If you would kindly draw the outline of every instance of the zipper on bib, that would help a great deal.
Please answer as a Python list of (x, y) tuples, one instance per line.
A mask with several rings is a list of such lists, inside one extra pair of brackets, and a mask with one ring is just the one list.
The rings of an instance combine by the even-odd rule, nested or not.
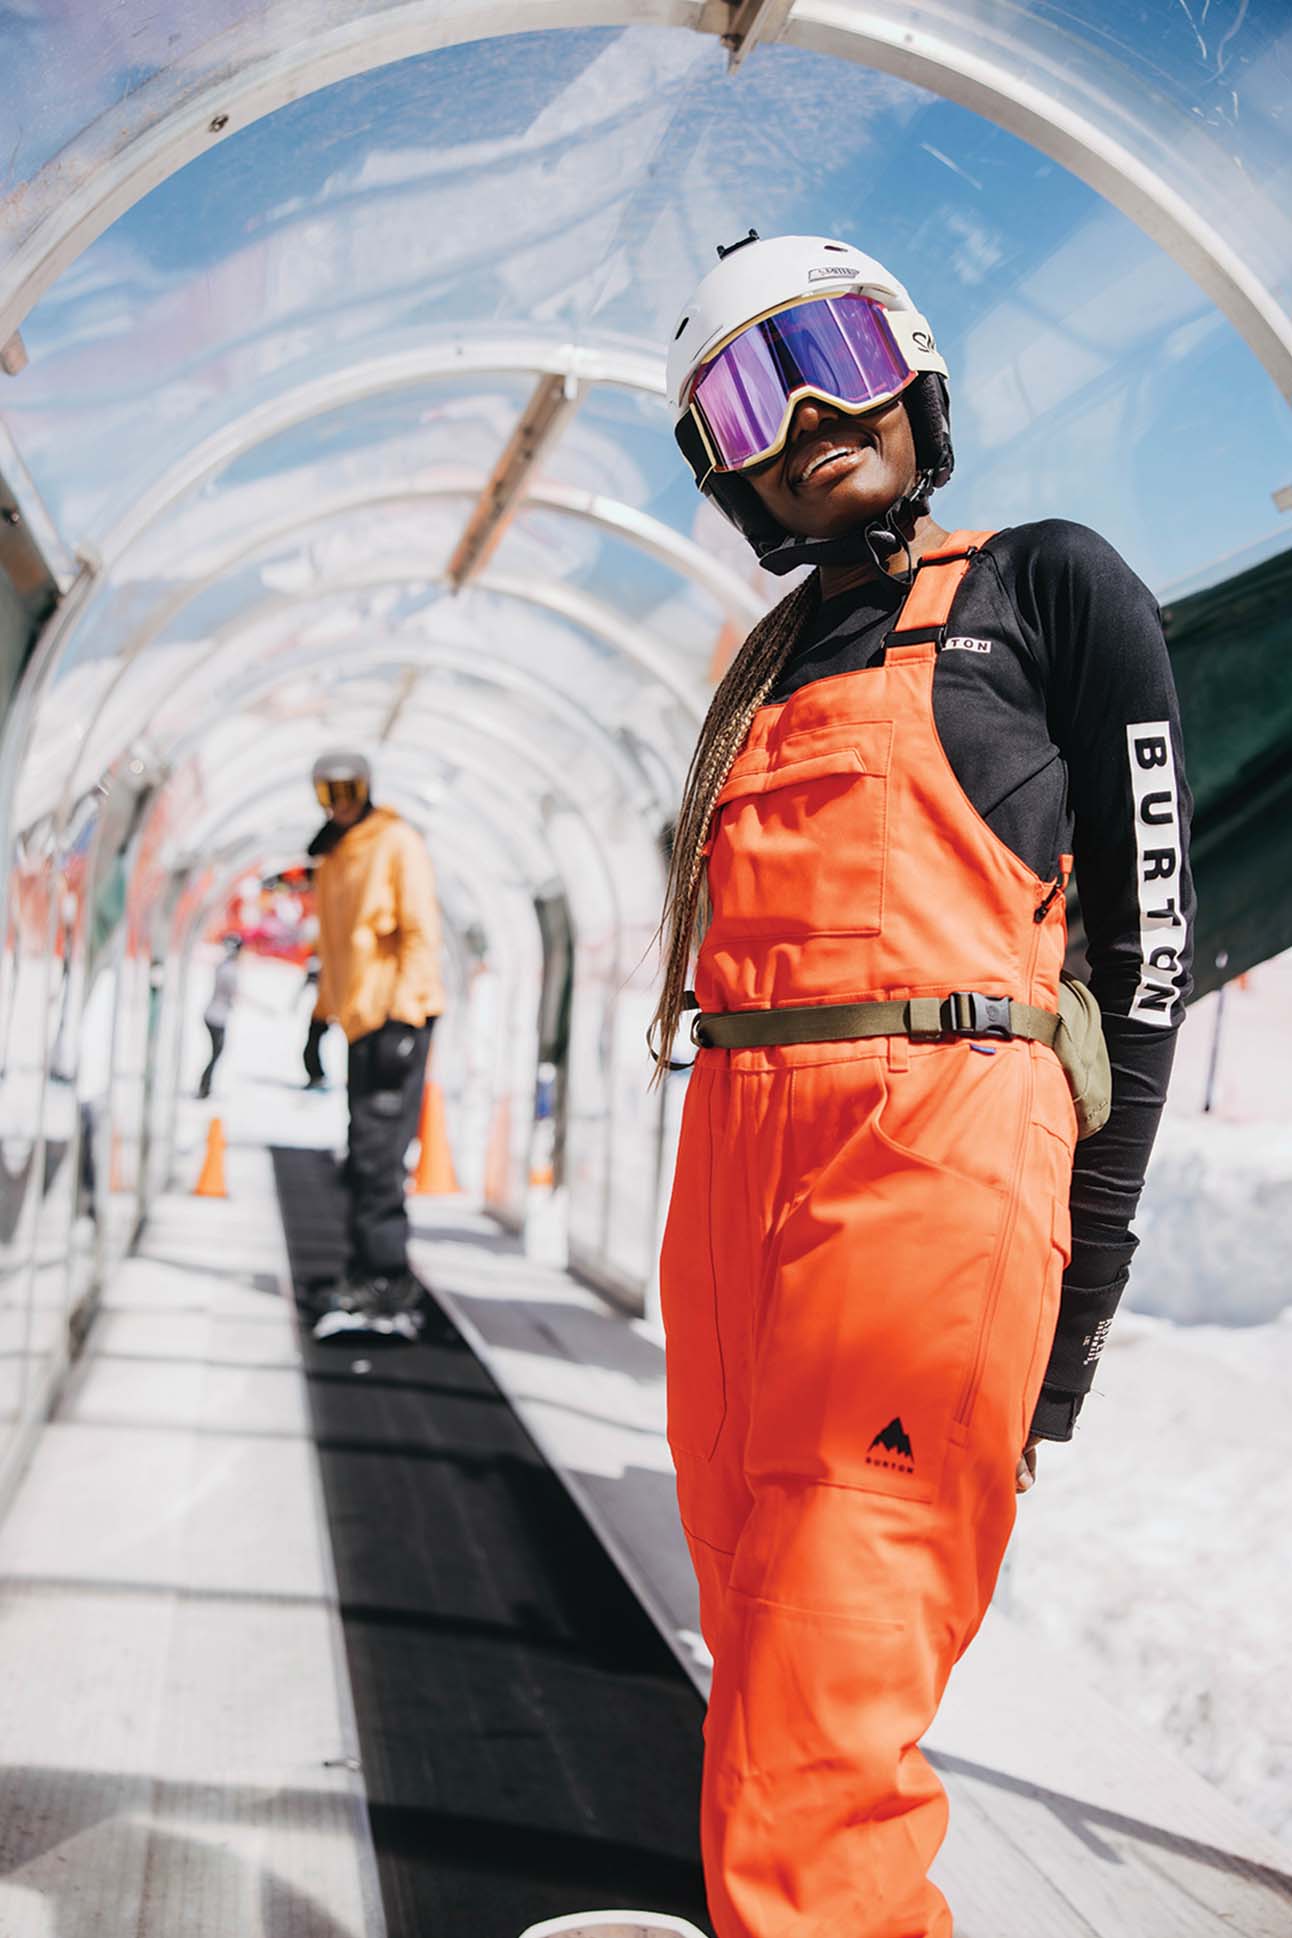
[(1059, 859), (1057, 876), (1043, 899), (1034, 911), (1033, 922), (1038, 925), (1043, 922), (1056, 899), (1065, 893), (1072, 869), (1072, 856), (1062, 855)]
[[(1032, 1059), (1026, 1056), (1025, 1091), (1010, 1176), (1010, 1196), (997, 1246), (972, 1360), (953, 1418), (954, 1426), (967, 1429), (981, 1381), (1001, 1286), (1017, 1220), (1021, 1187), (1021, 1172), (1026, 1156), (1034, 1083)], [(1040, 942), (1039, 922), (1045, 918), (1043, 912), (1036, 916), (1025, 974), (1025, 990), (1031, 992)], [(1060, 877), (1047, 899), (1048, 905), (1067, 883), (1063, 863), (1071, 865), (1069, 857), (1060, 857)]]
[(953, 1419), (956, 1426), (968, 1429), (984, 1368), (1003, 1276), (1012, 1243), (1021, 1194), (1020, 1175), (1026, 1152), (1033, 1086), (1032, 1062), (1029, 1056), (1026, 1060), (1026, 1094), (1020, 1116), (1020, 1129), (1013, 1158), (1010, 1195), (995, 1255), (972, 1360)]

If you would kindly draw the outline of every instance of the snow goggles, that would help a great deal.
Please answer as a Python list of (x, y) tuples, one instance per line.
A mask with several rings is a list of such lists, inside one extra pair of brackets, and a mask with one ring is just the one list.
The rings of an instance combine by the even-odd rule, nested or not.
[(702, 366), (690, 393), (689, 408), (677, 428), (677, 439), (700, 483), (711, 471), (737, 472), (769, 460), (783, 448), (797, 403), (807, 394), (852, 413), (878, 407), (899, 395), (915, 376), (898, 344), (882, 305), (867, 297), (856, 294), (808, 298), (746, 325)]
[(337, 806), (343, 806), (357, 803), (361, 804), (366, 800), (368, 791), (366, 782), (358, 778), (322, 779), (315, 782), (316, 796), (321, 806), (330, 811)]

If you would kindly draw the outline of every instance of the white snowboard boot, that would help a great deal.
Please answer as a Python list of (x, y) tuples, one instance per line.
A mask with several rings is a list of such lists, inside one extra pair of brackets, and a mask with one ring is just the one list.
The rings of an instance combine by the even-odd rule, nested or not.
[(687, 1920), (663, 1914), (621, 1909), (568, 1914), (533, 1925), (521, 1934), (521, 1938), (703, 1938), (703, 1934)]

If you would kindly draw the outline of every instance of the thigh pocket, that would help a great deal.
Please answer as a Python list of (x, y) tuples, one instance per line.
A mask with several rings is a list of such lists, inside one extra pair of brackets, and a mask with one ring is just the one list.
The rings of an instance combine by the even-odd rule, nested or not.
[(714, 1163), (712, 1125), (713, 1091), (693, 1074), (686, 1101), (673, 1190), (660, 1259), (660, 1298), (665, 1331), (669, 1443), (675, 1452), (709, 1458), (713, 1453), (726, 1416), (726, 1384), (719, 1325), (714, 1225)]
[(994, 1267), (1007, 1200), (992, 1187), (922, 1162), (885, 1142), (871, 1119), (819, 1176), (780, 1233), (759, 1316), (754, 1411), (746, 1459), (750, 1471), (770, 1478), (791, 1476), (929, 1503), (935, 1496), (983, 1329), (990, 1320)]

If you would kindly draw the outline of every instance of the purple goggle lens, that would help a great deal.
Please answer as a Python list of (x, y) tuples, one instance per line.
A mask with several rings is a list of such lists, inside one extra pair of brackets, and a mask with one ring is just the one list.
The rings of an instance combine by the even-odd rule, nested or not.
[(746, 328), (704, 368), (694, 387), (691, 402), (703, 424), (717, 470), (735, 471), (773, 455), (784, 441), (795, 404), (803, 393), (811, 391), (852, 410), (879, 404), (896, 396), (914, 375), (896, 343), (881, 305), (868, 298), (853, 295), (818, 298), (796, 304)]

